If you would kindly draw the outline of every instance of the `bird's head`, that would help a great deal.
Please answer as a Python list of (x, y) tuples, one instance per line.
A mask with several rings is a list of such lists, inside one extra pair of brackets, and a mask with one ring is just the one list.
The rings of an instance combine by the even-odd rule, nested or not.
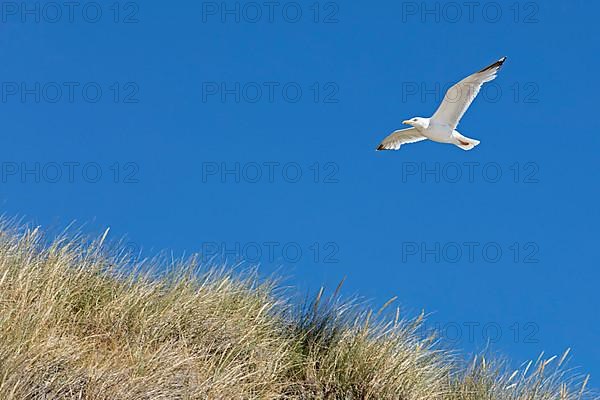
[(415, 117), (408, 120), (403, 121), (403, 124), (413, 126), (414, 128), (421, 129), (427, 129), (429, 125), (429, 118)]

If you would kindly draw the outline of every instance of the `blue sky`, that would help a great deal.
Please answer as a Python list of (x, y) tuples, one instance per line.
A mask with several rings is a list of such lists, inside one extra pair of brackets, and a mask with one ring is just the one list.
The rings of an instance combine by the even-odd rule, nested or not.
[[(115, 238), (126, 234), (131, 247), (149, 253), (170, 248), (177, 254), (197, 252), (260, 263), (265, 276), (277, 270), (302, 294), (323, 284), (331, 289), (346, 276), (344, 295), (363, 295), (377, 307), (396, 295), (406, 315), (431, 312), (429, 326), (441, 328), (452, 345), (469, 352), (489, 347), (519, 362), (536, 357), (543, 350), (553, 355), (572, 347), (574, 363), (597, 377), (600, 373), (597, 252), (598, 230), (598, 118), (594, 118), (598, 91), (598, 32), (595, 19), (600, 6), (591, 1), (464, 2), (283, 2), (180, 2), (178, 7), (151, 0), (140, 2), (84, 2), (73, 8), (50, 2), (3, 2), (1, 11), (0, 116), (2, 123), (0, 198), (3, 212), (53, 229), (77, 220), (93, 233), (109, 225)], [(509, 57), (497, 80), (486, 86), (462, 121), (459, 131), (482, 142), (474, 151), (427, 142), (404, 146), (400, 152), (374, 152), (379, 141), (410, 117), (432, 115), (447, 86), (505, 55)]]

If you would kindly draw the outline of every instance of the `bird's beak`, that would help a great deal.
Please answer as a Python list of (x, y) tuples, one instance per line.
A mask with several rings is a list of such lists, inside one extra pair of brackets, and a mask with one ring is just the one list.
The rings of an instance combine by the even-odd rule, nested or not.
[(413, 126), (412, 122), (409, 120), (404, 120), (406, 121), (401, 122), (406, 125)]

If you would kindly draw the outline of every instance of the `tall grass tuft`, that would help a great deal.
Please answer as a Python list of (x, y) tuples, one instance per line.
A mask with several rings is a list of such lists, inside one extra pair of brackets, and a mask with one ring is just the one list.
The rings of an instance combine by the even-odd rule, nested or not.
[(418, 334), (422, 318), (402, 320), (398, 317), (389, 320), (359, 304), (341, 301), (337, 292), (328, 297), (322, 292), (300, 311), (282, 300), (273, 281), (261, 282), (255, 273), (236, 273), (224, 268), (202, 268), (194, 258), (166, 263), (159, 260), (132, 263), (126, 254), (107, 250), (106, 234), (92, 243), (81, 237), (64, 235), (49, 243), (38, 229), (20, 229), (5, 223), (0, 228), (0, 399), (324, 399), (473, 400), (480, 399), (551, 400), (580, 400), (594, 397), (586, 388), (588, 378), (579, 379), (563, 368), (567, 355), (539, 359), (514, 372), (479, 356), (467, 367), (439, 347), (436, 338)]

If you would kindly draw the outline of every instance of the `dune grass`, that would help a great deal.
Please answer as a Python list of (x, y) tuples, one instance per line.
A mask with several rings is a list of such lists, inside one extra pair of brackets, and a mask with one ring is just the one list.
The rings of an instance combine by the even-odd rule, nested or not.
[(383, 319), (380, 310), (372, 312), (351, 302), (342, 302), (336, 292), (328, 297), (322, 292), (301, 310), (284, 301), (275, 281), (261, 282), (255, 274), (199, 267), (195, 259), (166, 263), (158, 260), (132, 263), (125, 254), (107, 250), (106, 237), (90, 243), (80, 237), (64, 236), (49, 243), (38, 229), (18, 229), (6, 224), (0, 227), (0, 399), (349, 399), (398, 400), (436, 399), (459, 400), (500, 399), (530, 400), (555, 399), (574, 400), (594, 398), (586, 388), (587, 378), (574, 376), (563, 368), (568, 354), (536, 360), (513, 372), (480, 356), (466, 366), (449, 353), (440, 349), (436, 339), (418, 334), (421, 320)]

